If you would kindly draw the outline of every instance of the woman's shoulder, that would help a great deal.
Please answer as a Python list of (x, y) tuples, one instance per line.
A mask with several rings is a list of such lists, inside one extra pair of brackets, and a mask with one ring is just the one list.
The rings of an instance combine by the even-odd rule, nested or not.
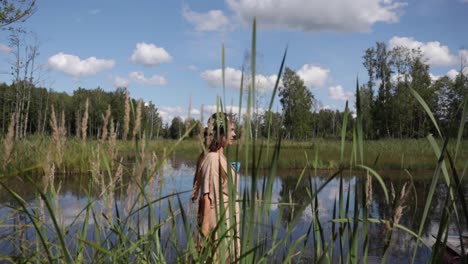
[(205, 159), (219, 159), (220, 155), (219, 153), (215, 152), (210, 152), (205, 155)]
[(224, 155), (220, 153), (216, 152), (210, 152), (206, 154), (204, 158), (203, 163), (219, 163), (224, 161), (225, 159)]
[(203, 159), (203, 163), (212, 162), (218, 159), (219, 159), (219, 157), (218, 153), (214, 152), (209, 152), (207, 153), (206, 153), (204, 158)]

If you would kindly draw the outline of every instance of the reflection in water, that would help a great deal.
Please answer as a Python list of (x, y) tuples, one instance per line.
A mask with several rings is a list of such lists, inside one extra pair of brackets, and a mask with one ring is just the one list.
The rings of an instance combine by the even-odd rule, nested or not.
[[(270, 207), (270, 218), (268, 222), (274, 226), (277, 222), (277, 217), (281, 217), (279, 235), (284, 235), (289, 224), (294, 223), (291, 238), (292, 242), (306, 233), (316, 216), (323, 228), (324, 236), (328, 240), (331, 236), (331, 220), (333, 216), (333, 210), (337, 205), (340, 195), (340, 177), (333, 179), (317, 195), (317, 212), (310, 196), (327, 181), (330, 172), (319, 172), (315, 175), (305, 175), (298, 184), (298, 172), (285, 171), (279, 172), (273, 183), (272, 203)], [(169, 261), (175, 256), (173, 245), (170, 241), (177, 241), (179, 247), (184, 248), (186, 235), (182, 225), (178, 202), (179, 197), (192, 227), (195, 223), (197, 204), (190, 201), (194, 166), (180, 161), (165, 164), (164, 169), (149, 180), (147, 190), (148, 198), (151, 202), (160, 197), (172, 194), (179, 194), (154, 203), (151, 210), (143, 210), (132, 216), (132, 219), (146, 219), (149, 213), (154, 215), (156, 223), (173, 215), (177, 216), (162, 225), (161, 240), (169, 249), (165, 254)], [(138, 186), (124, 176), (114, 194), (115, 204), (109, 209), (97, 188), (90, 188), (91, 175), (69, 175), (55, 178), (55, 186), (61, 186), (56, 205), (58, 216), (66, 227), (73, 223), (75, 228), (86, 220), (83, 209), (91, 202), (95, 205), (94, 209), (100, 213), (105, 213), (111, 210), (118, 210), (122, 218), (131, 210), (131, 206), (138, 207), (145, 201), (135, 202)], [(0, 209), (0, 217), (4, 224), (0, 226), (0, 236), (20, 235), (24, 238), (16, 238), (17, 243), (23, 243), (25, 237), (35, 238), (31, 228), (23, 228), (21, 232), (11, 227), (20, 223), (28, 227), (29, 222), (24, 216), (11, 209), (18, 206), (7, 192), (1, 191), (0, 200), (3, 205)], [(414, 182), (414, 190), (407, 199), (400, 224), (412, 230), (418, 229), (430, 180), (419, 180)], [(416, 241), (406, 232), (396, 229), (392, 235), (388, 260), (391, 264), (405, 261), (411, 257)], [(424, 238), (428, 240), (438, 229), (440, 218), (447, 193), (444, 184), (439, 184), (431, 206), (430, 213), (423, 232)], [(393, 210), (386, 202), (379, 184), (373, 181), (373, 199), (369, 210), (370, 218), (389, 219), (393, 216)], [(369, 237), (369, 255), (381, 256), (385, 245), (385, 225), (371, 223), (368, 227)], [(361, 176), (345, 175), (342, 178), (344, 200), (349, 196), (349, 216), (353, 216), (355, 194), (361, 199)], [(19, 177), (11, 184), (32, 210), (39, 207), (39, 201), (32, 185)], [(135, 235), (148, 232), (154, 226), (148, 226), (148, 222), (142, 221), (137, 225), (130, 221), (129, 228)], [(401, 190), (406, 180), (398, 177), (386, 176), (386, 188), (391, 189), (390, 178), (395, 190)], [(421, 264), (427, 262), (430, 255), (429, 250), (421, 244), (416, 261)], [(15, 253), (15, 246), (11, 245), (12, 241), (2, 240), (0, 247), (5, 255)], [(313, 241), (309, 236), (308, 247), (300, 254), (306, 259), (313, 254)], [(240, 190), (250, 189), (250, 177), (241, 176)], [(89, 216), (88, 222), (92, 227), (96, 218)], [(264, 178), (260, 178), (257, 189), (261, 190)], [(267, 226), (264, 230), (266, 237), (271, 232), (271, 228)], [(88, 239), (95, 240), (91, 227)], [(455, 226), (451, 226), (451, 231), (455, 232)], [(74, 232), (69, 230), (72, 237)]]

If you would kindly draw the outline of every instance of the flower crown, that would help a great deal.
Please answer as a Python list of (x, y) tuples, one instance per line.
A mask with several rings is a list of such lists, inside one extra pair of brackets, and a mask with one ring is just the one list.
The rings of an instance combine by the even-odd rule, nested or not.
[(227, 123), (229, 119), (228, 115), (226, 113), (222, 112), (215, 112), (208, 120), (207, 134), (207, 138), (206, 142), (207, 146), (210, 146), (212, 141), (216, 138), (219, 131), (223, 131), (220, 129), (226, 129)]

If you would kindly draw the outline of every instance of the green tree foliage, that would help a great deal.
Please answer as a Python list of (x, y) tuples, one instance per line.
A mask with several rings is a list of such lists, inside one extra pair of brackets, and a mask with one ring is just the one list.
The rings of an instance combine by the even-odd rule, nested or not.
[[(417, 101), (410, 93), (410, 89), (415, 90), (435, 113), (441, 122), (448, 126), (448, 116), (456, 112), (456, 108), (461, 105), (461, 100), (455, 99), (463, 96), (459, 91), (467, 88), (461, 81), (458, 86), (446, 76), (435, 82), (431, 81), (429, 65), (425, 61), (421, 50), (398, 47), (388, 50), (384, 43), (377, 42), (375, 47), (367, 49), (363, 58), (363, 64), (369, 74), (367, 84), (363, 85), (360, 90), (361, 105), (363, 120), (363, 131), (367, 138), (393, 137), (400, 138), (418, 138), (423, 137), (430, 133), (435, 133), (434, 129), (425, 112)], [(375, 93), (373, 87), (377, 83), (378, 89)], [(457, 80), (463, 79), (463, 75), (458, 75)]]
[(174, 117), (171, 122), (171, 124), (169, 128), (170, 137), (173, 139), (179, 139), (185, 132), (185, 127), (184, 123), (180, 117)]
[(24, 21), (28, 18), (34, 13), (36, 9), (35, 0), (0, 0), (0, 28), (7, 26), (16, 22), (20, 22)]
[(283, 85), (279, 89), (280, 101), (282, 105), (284, 114), (284, 129), (285, 127), (287, 137), (294, 139), (300, 139), (298, 140), (306, 139), (312, 135), (312, 114), (311, 110), (313, 105), (313, 101), (314, 97), (304, 84), (304, 82), (294, 71), (287, 67), (286, 68), (282, 78)]
[(437, 80), (434, 84), (434, 88), (437, 99), (435, 113), (440, 125), (444, 128), (445, 133), (449, 136), (454, 136), (458, 133), (459, 119), (460, 121), (462, 112), (460, 107), (462, 100), (468, 96), (468, 84), (466, 76), (459, 74), (455, 80), (451, 80), (447, 75)]
[[(268, 137), (268, 129), (270, 129), (270, 137), (275, 138), (282, 135), (283, 126), (282, 125), (282, 118), (281, 113), (273, 112), (269, 112), (267, 111), (260, 116), (261, 120), (260, 127), (261, 135), (266, 138)], [(271, 116), (270, 128), (268, 128), (268, 120)]]
[[(120, 139), (123, 131), (125, 89), (119, 87), (116, 91), (108, 92), (99, 87), (92, 89), (79, 88), (70, 95), (64, 92), (57, 92), (40, 87), (35, 87), (31, 84), (31, 93), (30, 106), (28, 112), (29, 118), (26, 127), (26, 131), (28, 135), (39, 134), (48, 134), (51, 132), (49, 124), (51, 111), (51, 106), (54, 106), (56, 115), (65, 114), (65, 126), (67, 130), (67, 136), (78, 136), (81, 129), (81, 123), (85, 109), (86, 97), (90, 100), (88, 119), (88, 135), (91, 137), (98, 137), (102, 131), (103, 119), (109, 104), (111, 108), (111, 116), (117, 133)], [(0, 134), (6, 134), (11, 116), (15, 111), (16, 105), (16, 100), (15, 83), (9, 85), (1, 82), (0, 87)], [(150, 102), (143, 107), (141, 120), (142, 130), (154, 139), (161, 135), (158, 134), (162, 129), (162, 120), (155, 105)], [(133, 129), (135, 122), (135, 112), (130, 117), (130, 129)], [(133, 105), (136, 106), (136, 100), (132, 99)]]
[(201, 130), (202, 126), (201, 122), (192, 118), (187, 118), (185, 121), (185, 131), (190, 128), (192, 127), (194, 128), (190, 131), (188, 136), (192, 138), (197, 136), (200, 135)]
[(314, 121), (315, 136), (320, 137), (328, 137), (332, 136), (333, 137), (338, 136), (338, 133), (340, 133), (340, 128), (341, 124), (340, 123), (341, 118), (339, 112), (328, 109), (321, 109), (319, 112), (314, 114), (315, 118), (314, 117), (315, 123)]

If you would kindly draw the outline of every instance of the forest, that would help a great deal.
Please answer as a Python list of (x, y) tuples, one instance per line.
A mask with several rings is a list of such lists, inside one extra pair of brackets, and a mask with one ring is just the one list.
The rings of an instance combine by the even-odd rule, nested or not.
[[(80, 137), (82, 133), (84, 115), (87, 114), (86, 134), (93, 138), (99, 137), (108, 109), (113, 120), (114, 128), (119, 139), (128, 139), (131, 135), (127, 132), (135, 129), (136, 114), (141, 118), (138, 128), (146, 132), (149, 139), (164, 138), (176, 139), (181, 137), (189, 127), (197, 124), (190, 133), (190, 138), (199, 134), (201, 121), (190, 118), (174, 117), (171, 121), (163, 122), (156, 105), (150, 102), (133, 99), (125, 87), (121, 87), (109, 92), (100, 87), (92, 88), (77, 87), (72, 94), (56, 91), (35, 85), (35, 71), (34, 60), (38, 52), (36, 48), (20, 41), (21, 32), (13, 31), (10, 45), (16, 45), (15, 60), (11, 74), (14, 78), (11, 84), (0, 83), (0, 133), (4, 136), (10, 123), (13, 119), (15, 124), (15, 140), (34, 135), (51, 134), (50, 120), (52, 109), (59, 115), (63, 114), (67, 135)], [(454, 76), (443, 76), (435, 77), (431, 75), (429, 66), (424, 60), (420, 50), (398, 47), (388, 50), (385, 43), (377, 42), (375, 46), (365, 50), (363, 54), (363, 64), (368, 73), (367, 81), (360, 83), (358, 79), (356, 84), (360, 92), (360, 100), (363, 122), (364, 139), (403, 138), (421, 138), (433, 132), (431, 122), (413, 94), (415, 92), (426, 102), (446, 135), (453, 136), (457, 131), (462, 111), (460, 107), (468, 92), (468, 81), (466, 72), (461, 71)], [(339, 138), (344, 112), (323, 108), (295, 71), (286, 67), (279, 88), (279, 97), (282, 108), (282, 112), (272, 112), (272, 133), (277, 136), (280, 132), (287, 139), (303, 141), (312, 138)], [(251, 132), (254, 137), (266, 137), (269, 112), (256, 109), (251, 118)], [(353, 125), (355, 105), (350, 107), (348, 127)], [(460, 69), (464, 68), (466, 62), (460, 61)]]

